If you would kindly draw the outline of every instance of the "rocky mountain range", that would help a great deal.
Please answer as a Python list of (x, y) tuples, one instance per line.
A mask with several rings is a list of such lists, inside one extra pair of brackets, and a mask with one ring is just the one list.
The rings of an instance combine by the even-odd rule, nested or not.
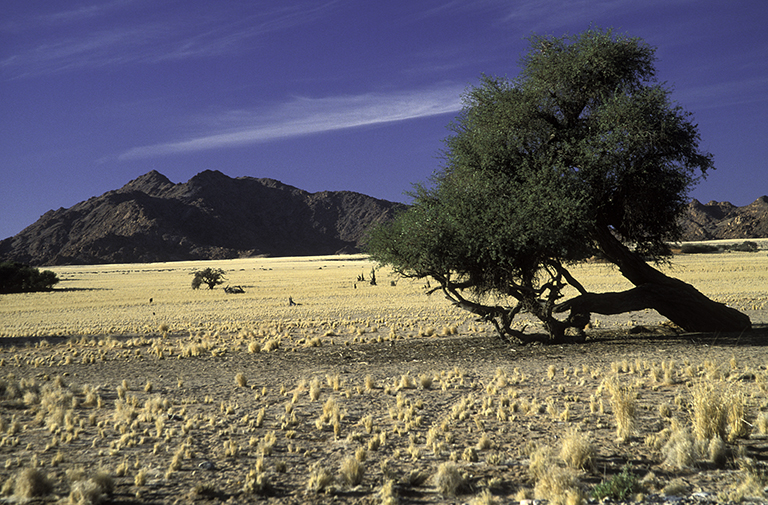
[(735, 239), (768, 238), (768, 196), (762, 196), (750, 204), (739, 208), (729, 202), (719, 202), (713, 201), (703, 204), (694, 199), (688, 205), (681, 222), (684, 241), (700, 241), (722, 239)]
[(231, 178), (220, 172), (208, 170), (198, 174), (185, 183), (174, 184), (162, 174), (154, 170), (119, 188), (65, 209), (51, 210), (16, 236), (0, 241), (0, 261), (11, 260), (38, 266), (44, 265), (121, 263), (233, 258), (263, 255), (274, 256), (322, 255), (359, 252), (366, 229), (374, 223), (391, 219), (403, 205), (348, 191), (310, 193), (275, 180), (249, 177)]
[[(264, 255), (273, 256), (323, 255), (359, 252), (365, 232), (372, 224), (392, 219), (405, 205), (346, 191), (310, 193), (272, 179), (247, 177), (231, 178), (220, 172), (208, 170), (198, 174), (185, 183), (175, 184), (154, 169), (120, 188), (65, 209), (51, 210), (16, 236), (0, 241), (0, 261), (12, 260), (36, 266), (73, 264), (123, 263), (232, 258)], [(764, 196), (747, 206), (737, 207), (727, 202), (690, 202), (682, 219), (683, 240), (742, 239), (768, 237), (768, 196)]]

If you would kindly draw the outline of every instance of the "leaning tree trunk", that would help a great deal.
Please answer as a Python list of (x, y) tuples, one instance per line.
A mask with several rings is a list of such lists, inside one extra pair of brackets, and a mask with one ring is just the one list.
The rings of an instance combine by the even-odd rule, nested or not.
[(637, 287), (627, 291), (615, 293), (585, 293), (558, 305), (556, 312), (587, 313), (597, 313), (607, 315), (650, 308), (655, 310), (685, 330), (693, 332), (724, 331), (739, 331), (751, 329), (751, 322), (748, 316), (732, 308), (708, 298), (691, 285), (666, 275), (652, 267), (618, 240), (606, 227), (598, 230), (595, 237), (604, 255), (618, 267), (622, 274)]

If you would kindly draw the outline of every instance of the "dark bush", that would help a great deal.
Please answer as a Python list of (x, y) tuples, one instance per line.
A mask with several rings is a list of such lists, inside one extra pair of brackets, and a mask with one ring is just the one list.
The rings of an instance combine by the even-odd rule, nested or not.
[(27, 292), (50, 291), (59, 280), (56, 274), (48, 269), (41, 272), (38, 268), (16, 262), (4, 262), (0, 264), (0, 294)]
[(681, 250), (682, 254), (692, 254), (711, 253), (715, 253), (720, 252), (720, 248), (713, 245), (697, 243), (691, 244), (683, 244)]
[(735, 244), (728, 246), (728, 249), (732, 251), (743, 252), (756, 252), (759, 248), (757, 243), (752, 241), (745, 241), (738, 244)]

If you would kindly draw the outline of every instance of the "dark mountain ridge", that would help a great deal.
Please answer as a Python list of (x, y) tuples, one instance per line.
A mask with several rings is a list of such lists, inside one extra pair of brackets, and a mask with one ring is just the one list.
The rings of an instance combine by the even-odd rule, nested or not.
[(35, 223), (13, 237), (0, 241), (0, 260), (13, 260), (35, 265), (125, 263), (230, 258), (262, 255), (277, 256), (321, 255), (358, 252), (366, 229), (374, 223), (390, 219), (403, 205), (348, 191), (310, 193), (275, 180), (247, 177), (231, 178), (217, 171), (208, 170), (198, 174), (185, 183), (174, 184), (167, 177), (154, 170), (117, 189), (79, 203), (70, 208), (49, 211)]
[[(184, 183), (175, 184), (159, 172), (154, 170), (129, 182), (122, 187), (64, 209), (52, 210), (17, 235), (0, 241), (0, 261), (12, 260), (34, 265), (124, 263), (233, 258), (264, 255), (271, 256), (323, 255), (359, 252), (364, 233), (372, 224), (390, 219), (406, 206), (347, 191), (328, 191), (310, 193), (273, 179), (247, 177), (231, 178), (218, 171), (205, 170)], [(690, 202), (681, 220), (684, 241), (761, 238), (768, 237), (768, 196), (762, 196), (750, 205), (737, 207), (728, 202), (701, 203), (695, 199)]]

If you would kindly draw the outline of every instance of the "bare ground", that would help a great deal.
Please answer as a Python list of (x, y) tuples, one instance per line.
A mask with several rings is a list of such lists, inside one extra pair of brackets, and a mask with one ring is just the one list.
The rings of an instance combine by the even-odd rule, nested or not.
[[(35, 467), (53, 483), (52, 492), (31, 501), (51, 503), (68, 497), (77, 483), (104, 471), (114, 481), (111, 503), (235, 503), (261, 501), (273, 503), (382, 503), (388, 496), (381, 486), (391, 479), (395, 498), (401, 503), (467, 503), (488, 488), (499, 503), (516, 503), (536, 487), (528, 470), (534, 448), (551, 447), (556, 457), (567, 429), (575, 427), (587, 434), (596, 451), (593, 465), (574, 474), (585, 493), (630, 463), (634, 475), (648, 478), (640, 492), (650, 502), (666, 493), (688, 497), (701, 491), (709, 502), (727, 502), (750, 476), (761, 476), (768, 458), (768, 436), (760, 433), (754, 421), (767, 406), (768, 327), (762, 325), (744, 334), (681, 334), (661, 325), (592, 331), (583, 344), (511, 346), (487, 332), (390, 340), (372, 335), (362, 344), (341, 336), (318, 336), (320, 345), (285, 341), (275, 351), (248, 352), (250, 342), (267, 343), (263, 338), (239, 335), (194, 336), (186, 335), (77, 339), (3, 339), (0, 343), (0, 428), (0, 485), (25, 468)], [(730, 389), (746, 394), (748, 434), (728, 442), (727, 461), (717, 465), (702, 459), (683, 469), (666, 464), (662, 451), (645, 440), (677, 421), (690, 424), (691, 385), (719, 377)], [(612, 376), (637, 395), (634, 435), (618, 442), (612, 404), (603, 384)], [(467, 480), (454, 497), (441, 494), (433, 477), (440, 464), (453, 460)], [(357, 457), (364, 472), (360, 483), (346, 483), (340, 472), (344, 460)], [(334, 481), (311, 488), (311, 474), (325, 468)], [(319, 389), (312, 398), (312, 379)]]

